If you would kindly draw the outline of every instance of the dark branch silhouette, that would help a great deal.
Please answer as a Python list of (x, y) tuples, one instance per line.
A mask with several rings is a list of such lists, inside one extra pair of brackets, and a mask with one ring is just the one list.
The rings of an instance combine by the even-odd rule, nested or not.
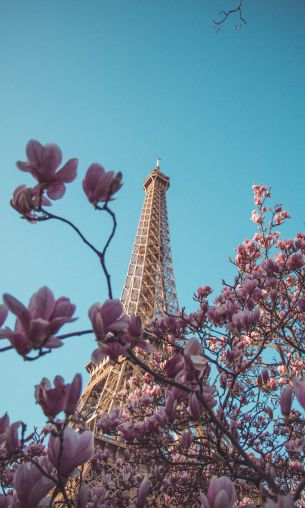
[(238, 21), (239, 22), (234, 25), (234, 29), (240, 29), (247, 23), (243, 15), (243, 6), (244, 0), (240, 0), (237, 6), (227, 11), (224, 10), (220, 11), (219, 15), (220, 19), (214, 19), (213, 22), (214, 25), (217, 33), (220, 31), (223, 25), (228, 19), (231, 16), (237, 14), (238, 16)]

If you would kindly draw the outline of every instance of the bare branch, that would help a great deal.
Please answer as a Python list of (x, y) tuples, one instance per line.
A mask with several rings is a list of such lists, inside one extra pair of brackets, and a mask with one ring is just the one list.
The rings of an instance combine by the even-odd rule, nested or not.
[(243, 16), (243, 11), (242, 11), (244, 0), (240, 0), (237, 6), (227, 11), (223, 10), (219, 12), (220, 20), (214, 19), (213, 22), (217, 34), (221, 29), (222, 25), (227, 21), (229, 17), (235, 14), (237, 14), (239, 18), (239, 22), (238, 23), (234, 25), (234, 29), (240, 30), (247, 22)]

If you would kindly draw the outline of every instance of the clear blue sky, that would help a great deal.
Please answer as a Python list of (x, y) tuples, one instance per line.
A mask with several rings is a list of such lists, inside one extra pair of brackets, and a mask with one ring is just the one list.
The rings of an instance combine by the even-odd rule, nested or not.
[[(52, 288), (56, 296), (67, 295), (77, 304), (80, 328), (88, 326), (87, 309), (92, 303), (106, 299), (105, 284), (96, 260), (63, 225), (48, 223), (29, 226), (8, 205), (13, 189), (23, 182), (31, 185), (32, 179), (15, 168), (15, 160), (24, 158), (24, 147), (28, 139), (36, 138), (42, 142), (57, 142), (62, 148), (65, 158), (80, 157), (79, 179), (70, 186), (65, 199), (54, 206), (54, 210), (74, 220), (97, 245), (102, 245), (110, 224), (91, 209), (81, 190), (81, 178), (92, 161), (101, 162), (107, 169), (123, 170), (124, 186), (113, 205), (119, 224), (117, 235), (111, 247), (109, 262), (115, 293), (119, 297), (127, 268), (143, 199), (142, 182), (154, 165), (156, 155), (162, 156), (162, 170), (172, 178), (168, 201), (174, 264), (180, 304), (193, 309), (192, 294), (198, 285), (207, 284), (219, 290), (221, 278), (231, 279), (233, 271), (228, 262), (239, 242), (255, 231), (249, 219), (253, 207), (251, 185), (255, 182), (271, 185), (275, 199), (285, 204), (293, 218), (286, 230), (291, 235), (303, 228), (305, 177), (305, 4), (303, 0), (246, 1), (244, 12), (248, 25), (239, 31), (232, 30), (233, 20), (216, 36), (211, 21), (218, 11), (234, 3), (227, 0), (82, 0), (17, 0), (0, 4), (0, 128), (1, 150), (0, 224), (2, 236), (0, 279), (2, 292), (10, 292), (26, 302), (32, 293), (45, 284)], [(82, 372), (94, 346), (93, 338), (74, 339), (39, 362), (25, 363), (14, 352), (0, 356), (1, 399), (0, 413), (8, 409), (12, 419), (23, 419), (31, 424), (43, 422), (39, 408), (33, 405), (33, 386), (44, 374), (51, 378), (58, 373), (70, 381), (74, 372)]]

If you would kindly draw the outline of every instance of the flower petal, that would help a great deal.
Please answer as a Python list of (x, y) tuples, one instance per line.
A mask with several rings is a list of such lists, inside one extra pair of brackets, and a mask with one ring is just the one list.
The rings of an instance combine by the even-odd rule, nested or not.
[(27, 172), (31, 172), (32, 168), (32, 164), (26, 161), (25, 162), (21, 161), (17, 161), (16, 164), (17, 167), (22, 171)]
[(11, 295), (9, 294), (4, 294), (3, 299), (6, 305), (10, 311), (18, 317), (25, 331), (29, 331), (30, 325), (30, 320), (31, 318), (29, 310), (17, 299)]
[(62, 161), (62, 153), (58, 145), (54, 144), (46, 144), (43, 148), (43, 157), (42, 164), (45, 175), (48, 176), (47, 173), (54, 174), (55, 170), (58, 168)]
[(29, 161), (33, 162), (34, 164), (39, 165), (40, 162), (43, 154), (44, 148), (37, 140), (30, 140), (27, 144), (26, 149), (26, 153)]
[(55, 301), (54, 296), (52, 292), (47, 286), (40, 288), (37, 292), (33, 294), (30, 301), (29, 308), (32, 318), (42, 318), (48, 320), (53, 312), (55, 305)]
[(0, 305), (0, 328), (3, 325), (7, 317), (8, 311), (7, 307), (3, 305)]
[(67, 183), (71, 182), (75, 179), (77, 175), (78, 159), (71, 159), (66, 162), (66, 163), (56, 174), (57, 178), (62, 182)]
[(50, 337), (44, 345), (45, 348), (52, 349), (62, 347), (63, 345), (62, 341), (61, 341), (55, 337)]
[(48, 327), (48, 333), (51, 335), (56, 334), (59, 330), (64, 324), (72, 322), (77, 320), (77, 318), (70, 318), (66, 316), (62, 316), (54, 319), (51, 321)]
[(65, 194), (66, 188), (64, 183), (60, 182), (55, 182), (57, 183), (53, 183), (47, 190), (47, 195), (48, 195), (50, 199), (56, 200), (61, 198)]

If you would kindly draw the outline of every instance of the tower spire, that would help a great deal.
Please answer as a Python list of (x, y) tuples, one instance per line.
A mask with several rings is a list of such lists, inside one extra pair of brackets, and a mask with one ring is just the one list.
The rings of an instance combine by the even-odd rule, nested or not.
[(125, 312), (129, 314), (138, 314), (144, 322), (167, 313), (174, 314), (178, 313), (178, 303), (172, 261), (166, 200), (166, 192), (170, 186), (169, 177), (159, 171), (158, 160), (157, 158), (157, 167), (153, 169), (144, 182), (145, 198), (127, 274), (121, 297)]

